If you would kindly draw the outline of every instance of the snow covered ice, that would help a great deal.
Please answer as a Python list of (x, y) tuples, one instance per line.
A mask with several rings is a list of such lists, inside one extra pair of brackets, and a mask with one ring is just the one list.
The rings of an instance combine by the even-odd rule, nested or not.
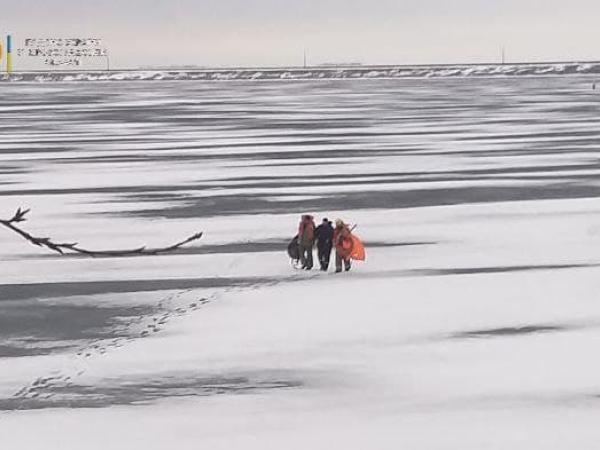
[[(37, 234), (98, 249), (165, 245), (203, 229), (203, 240), (175, 254), (137, 258), (58, 257), (33, 246), (0, 228), (0, 444), (7, 449), (331, 449), (593, 449), (600, 440), (600, 366), (595, 355), (600, 338), (599, 282), (600, 194), (598, 155), (600, 98), (592, 89), (592, 75), (559, 76), (303, 80), (55, 82), (2, 83), (0, 102), (0, 217), (9, 218), (20, 205), (33, 210), (24, 227)], [(367, 246), (367, 261), (346, 274), (303, 273), (291, 268), (284, 250), (302, 212), (350, 221)]]

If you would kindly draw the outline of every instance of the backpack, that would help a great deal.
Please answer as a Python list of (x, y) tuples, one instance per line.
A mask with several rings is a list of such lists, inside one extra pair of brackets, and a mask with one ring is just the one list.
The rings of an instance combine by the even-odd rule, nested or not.
[(299, 240), (299, 236), (297, 234), (290, 242), (288, 245), (287, 250), (288, 255), (293, 262), (296, 262), (300, 260)]

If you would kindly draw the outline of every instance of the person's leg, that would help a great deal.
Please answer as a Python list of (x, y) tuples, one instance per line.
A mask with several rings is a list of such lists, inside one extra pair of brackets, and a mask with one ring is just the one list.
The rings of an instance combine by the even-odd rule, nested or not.
[(342, 271), (342, 259), (338, 252), (336, 250), (336, 255), (335, 259), (336, 265), (336, 273), (338, 273)]
[(324, 256), (325, 258), (324, 247), (321, 245), (319, 245), (318, 248), (318, 257), (320, 265), (321, 270), (325, 270), (324, 267)]
[(324, 253), (323, 257), (324, 257), (323, 261), (324, 271), (327, 271), (329, 266), (332, 248), (333, 247), (329, 246), (328, 247), (324, 249)]
[(312, 246), (306, 249), (306, 268), (307, 270), (311, 270), (313, 267), (313, 250)]
[(345, 259), (344, 262), (345, 271), (349, 271), (351, 268), (351, 260), (349, 259)]
[(304, 247), (301, 243), (299, 246), (300, 259), (301, 267), (302, 268), (304, 269), (306, 266), (306, 252)]

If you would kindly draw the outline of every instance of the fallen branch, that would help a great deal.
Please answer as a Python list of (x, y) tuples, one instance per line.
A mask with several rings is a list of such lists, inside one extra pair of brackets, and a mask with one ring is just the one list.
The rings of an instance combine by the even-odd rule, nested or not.
[(19, 227), (18, 224), (26, 221), (26, 215), (31, 211), (28, 209), (24, 210), (19, 208), (11, 219), (5, 220), (0, 219), (0, 225), (1, 225), (13, 231), (34, 245), (45, 248), (63, 255), (67, 253), (75, 253), (93, 257), (118, 257), (133, 256), (156, 255), (172, 252), (190, 243), (200, 239), (203, 234), (202, 232), (195, 234), (184, 240), (168, 247), (158, 248), (150, 248), (142, 247), (126, 250), (116, 250), (98, 251), (90, 250), (80, 247), (78, 243), (55, 243), (49, 238), (36, 237)]

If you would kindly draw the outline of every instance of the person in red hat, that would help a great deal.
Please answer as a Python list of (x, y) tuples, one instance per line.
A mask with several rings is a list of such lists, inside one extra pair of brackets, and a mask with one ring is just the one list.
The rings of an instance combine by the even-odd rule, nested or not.
[(309, 215), (303, 215), (299, 224), (298, 241), (300, 255), (301, 269), (310, 270), (313, 268), (313, 248), (315, 240), (315, 225), (313, 216)]

